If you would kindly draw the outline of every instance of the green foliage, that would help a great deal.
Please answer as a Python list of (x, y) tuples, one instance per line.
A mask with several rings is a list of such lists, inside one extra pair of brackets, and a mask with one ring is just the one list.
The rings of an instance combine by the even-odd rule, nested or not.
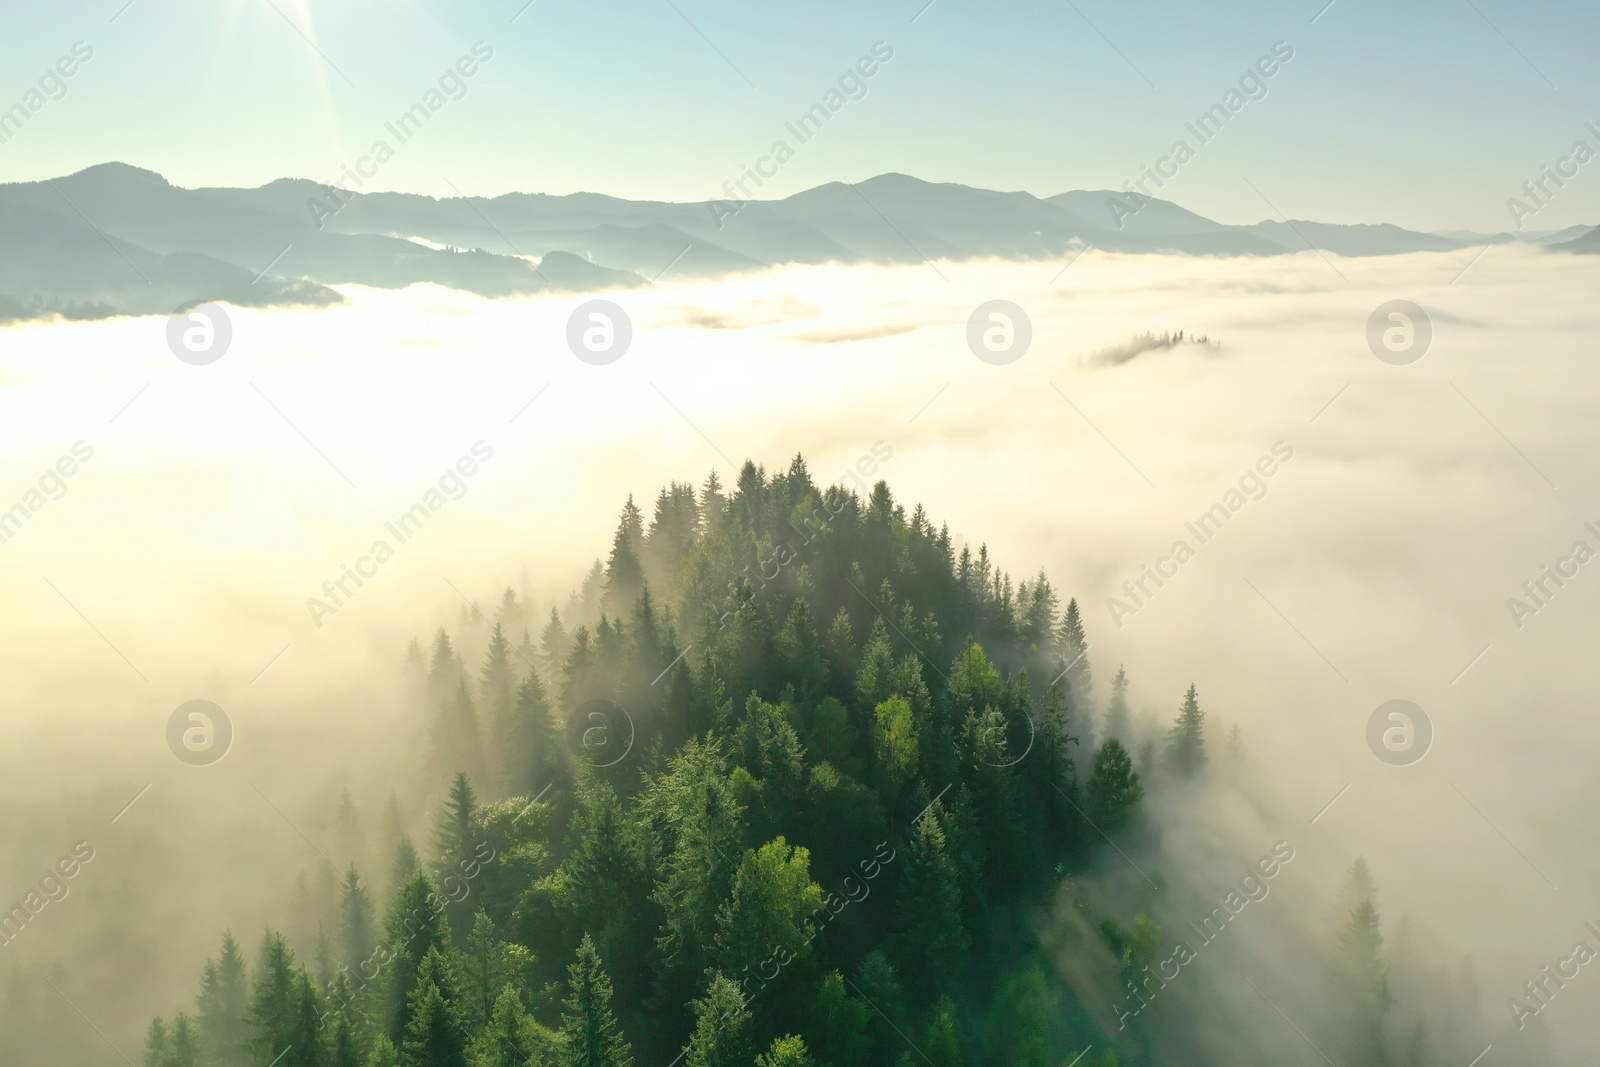
[(1133, 768), (1132, 760), (1118, 738), (1113, 736), (1105, 742), (1095, 756), (1094, 767), (1086, 791), (1089, 817), (1101, 831), (1109, 833), (1128, 825), (1136, 819), (1143, 791), (1139, 776)]
[(787, 1035), (775, 1038), (767, 1052), (756, 1057), (756, 1067), (813, 1067), (813, 1061), (808, 1052), (803, 1038), (796, 1035)]
[(688, 1067), (748, 1067), (751, 1051), (751, 1016), (743, 993), (737, 984), (720, 972), (713, 975), (704, 997), (694, 1003), (695, 1024), (685, 1062)]
[(925, 1044), (925, 1053), (933, 1067), (963, 1067), (964, 1062), (960, 1023), (954, 1004), (948, 996), (940, 997), (929, 1024)]
[[(1090, 865), (1098, 839), (1084, 817), (1110, 832), (1137, 819), (1143, 786), (1130, 757), (1126, 672), (1117, 671), (1091, 774), (1077, 741), (1092, 732), (1092, 678), (1082, 612), (1040, 573), (1015, 584), (981, 545), (966, 549), (882, 484), (820, 488), (800, 457), (772, 471), (747, 462), (729, 487), (713, 473), (699, 489), (676, 482), (656, 495), (649, 519), (629, 499), (605, 556), (530, 640), (525, 605), (506, 597), (492, 628), (469, 626), (458, 647), (486, 654), (471, 675), (445, 630), (406, 656), (414, 709), (432, 736), (426, 780), (447, 784), (448, 796), (416, 795), (404, 810), (437, 805), (428, 855), (419, 861), (393, 801), (380, 847), (395, 850), (388, 877), (367, 884), (352, 864), (334, 901), (304, 909), (295, 942), (308, 950), (319, 920), (333, 933), (328, 967), (362, 975), (319, 995), (282, 936), (268, 934), (250, 982), (231, 936), (202, 975), (197, 1024), (208, 1067), (284, 1067), (632, 1067), (633, 1057), (664, 1065), (682, 1048), (689, 1067), (876, 1067), (928, 1058), (934, 1067), (1042, 1067), (1054, 1061), (1053, 995), (1041, 972), (1016, 966), (1063, 875)], [(1347, 937), (1337, 995), (1372, 1012), (1382, 971), (1374, 916)], [(577, 750), (588, 700), (623, 706), (635, 732), (626, 757), (603, 767)], [(1191, 686), (1167, 750), (1176, 773), (1197, 776), (1205, 766), (1204, 714)], [(1160, 931), (1143, 915), (1126, 931), (1113, 924), (1100, 932), (1127, 977), (1154, 959)], [(179, 1021), (152, 1029), (157, 1059), (170, 1055)], [(359, 843), (352, 799), (341, 800), (341, 839)], [(1000, 1018), (994, 1035), (962, 1023)], [(376, 882), (385, 894), (381, 929), (375, 917)]]
[(1186, 777), (1196, 777), (1206, 768), (1207, 760), (1204, 732), (1205, 714), (1199, 704), (1195, 685), (1191, 684), (1186, 693), (1175, 724), (1168, 732), (1168, 755), (1170, 763), (1179, 774)]
[(613, 986), (592, 940), (585, 934), (569, 972), (569, 991), (562, 1020), (560, 1067), (632, 1067), (633, 1057), (631, 1045), (621, 1031), (612, 1010)]
[(907, 849), (897, 901), (897, 957), (901, 963), (900, 972), (909, 978), (912, 988), (925, 996), (955, 979), (968, 945), (963, 922), (958, 871), (947, 850), (945, 834), (932, 807), (917, 820)]
[(248, 1061), (245, 1045), (248, 1036), (245, 1019), (249, 996), (246, 979), (246, 966), (242, 952), (231, 932), (226, 932), (219, 956), (215, 961), (208, 961), (202, 974), (200, 991), (197, 1000), (199, 1030), (202, 1043), (217, 1067), (244, 1067)]
[(911, 705), (905, 697), (894, 695), (876, 705), (872, 733), (875, 759), (879, 770), (895, 790), (901, 789), (914, 780), (918, 772), (919, 754), (919, 736)]

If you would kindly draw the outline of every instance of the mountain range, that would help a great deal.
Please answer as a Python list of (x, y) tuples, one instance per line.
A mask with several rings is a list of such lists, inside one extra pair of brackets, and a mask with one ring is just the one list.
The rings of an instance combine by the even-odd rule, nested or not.
[[(300, 179), (280, 179), (255, 189), (179, 188), (152, 171), (109, 162), (52, 181), (0, 184), (0, 321), (57, 314), (70, 318), (164, 313), (209, 300), (248, 306), (335, 304), (343, 299), (333, 285), (350, 284), (394, 288), (426, 282), (495, 297), (551, 291), (578, 292), (648, 285), (657, 280), (712, 277), (783, 264), (896, 263), (981, 257), (1059, 259), (1089, 245), (1107, 251), (1266, 256), (1316, 249), (1345, 256), (1374, 256), (1524, 240), (1574, 252), (1600, 252), (1600, 228), (1577, 227), (1551, 234), (1424, 233), (1389, 225), (1339, 225), (1302, 221), (1265, 221), (1245, 226), (1220, 224), (1165, 200), (1138, 200), (1107, 191), (1072, 191), (1044, 198), (886, 174), (855, 184), (833, 182), (781, 199), (684, 203), (627, 200), (591, 193), (438, 198), (392, 192), (350, 193)], [(1113, 197), (1138, 208), (1118, 224), (1108, 206)]]

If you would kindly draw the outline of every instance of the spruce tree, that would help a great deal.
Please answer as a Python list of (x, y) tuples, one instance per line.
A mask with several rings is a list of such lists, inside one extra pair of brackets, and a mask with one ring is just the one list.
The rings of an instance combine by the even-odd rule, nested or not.
[(1204, 734), (1205, 714), (1198, 701), (1196, 685), (1191, 684), (1186, 693), (1174, 726), (1168, 732), (1168, 758), (1175, 770), (1184, 777), (1195, 777), (1205, 770), (1207, 759)]
[(953, 981), (968, 947), (962, 915), (959, 875), (946, 847), (946, 836), (932, 807), (917, 820), (906, 854), (895, 904), (897, 957), (901, 964), (899, 969), (916, 992), (927, 997), (942, 983)]
[(751, 1051), (751, 1017), (743, 992), (737, 983), (718, 971), (711, 979), (705, 995), (694, 1004), (695, 1024), (685, 1061), (686, 1067), (748, 1067)]
[(247, 1017), (249, 1026), (248, 1046), (259, 1063), (270, 1063), (291, 1045), (296, 1028), (294, 1024), (296, 971), (294, 954), (281, 934), (268, 931), (263, 938), (256, 965)]
[(813, 1067), (814, 1062), (807, 1049), (803, 1038), (797, 1035), (786, 1035), (775, 1038), (768, 1050), (756, 1058), (756, 1067)]
[(1074, 713), (1087, 722), (1092, 698), (1092, 672), (1088, 655), (1088, 645), (1077, 600), (1072, 598), (1060, 624), (1059, 633), (1066, 670), (1069, 703)]
[(1129, 684), (1124, 667), (1120, 665), (1111, 683), (1111, 695), (1107, 705), (1105, 721), (1105, 732), (1108, 737), (1114, 737), (1122, 741), (1125, 747), (1132, 745), (1130, 713), (1127, 704), (1127, 692)]
[(435, 838), (435, 869), (438, 876), (454, 875), (459, 878), (462, 873), (460, 863), (473, 855), (476, 835), (474, 816), (477, 809), (477, 797), (466, 772), (458, 772), (438, 816)]
[(552, 606), (548, 620), (541, 630), (538, 659), (540, 665), (548, 675), (554, 675), (564, 661), (569, 649), (569, 638), (557, 609)]
[(933, 1067), (964, 1067), (960, 1025), (955, 1006), (948, 996), (942, 996), (936, 1006), (932, 1019), (929, 1024), (925, 1046), (926, 1055)]
[(199, 1067), (202, 1055), (201, 1040), (198, 1028), (187, 1014), (180, 1012), (175, 1018), (168, 1037), (167, 1053), (162, 1067)]
[(359, 975), (361, 967), (372, 955), (376, 945), (377, 935), (373, 904), (353, 862), (347, 872), (341, 890), (339, 936), (339, 951), (342, 964), (353, 975)]
[(143, 1067), (165, 1067), (169, 1050), (169, 1042), (167, 1026), (164, 1019), (155, 1016), (146, 1030), (144, 1048)]
[(633, 1067), (632, 1047), (620, 1030), (611, 1007), (612, 985), (591, 938), (585, 933), (569, 971), (569, 993), (563, 1014), (561, 1067)]
[(615, 535), (606, 571), (602, 610), (612, 617), (628, 614), (644, 587), (644, 576), (641, 558), (643, 543), (642, 515), (630, 495), (623, 509)]
[(487, 761), (490, 781), (498, 787), (490, 792), (508, 793), (510, 786), (504, 756), (511, 750), (514, 728), (514, 701), (517, 673), (513, 659), (514, 651), (498, 622), (493, 628), (485, 661), (480, 671), (480, 699), (488, 724), (489, 751), (496, 757)]
[(1139, 776), (1133, 768), (1132, 760), (1119, 739), (1113, 736), (1106, 741), (1095, 755), (1094, 766), (1086, 791), (1089, 817), (1102, 832), (1110, 833), (1131, 823), (1136, 818), (1143, 791)]
[(464, 676), (449, 636), (441, 626), (437, 631), (433, 644), (432, 657), (427, 679), (428, 696), (430, 704), (436, 704), (453, 693)]
[(249, 1006), (245, 959), (230, 931), (225, 933), (219, 957), (205, 966), (197, 999), (198, 1023), (203, 1046), (216, 1067), (245, 1067), (248, 1055), (244, 1043), (249, 1035), (245, 1017)]
[(467, 1067), (466, 1040), (458, 1019), (437, 985), (430, 977), (418, 981), (409, 1001), (409, 1016), (404, 1043), (401, 1047), (401, 1060), (403, 1067)]

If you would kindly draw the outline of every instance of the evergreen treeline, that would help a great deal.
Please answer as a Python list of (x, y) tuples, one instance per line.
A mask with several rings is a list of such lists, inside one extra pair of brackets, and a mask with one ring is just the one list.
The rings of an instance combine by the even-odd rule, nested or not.
[[(407, 685), (427, 720), (431, 774), (449, 784), (425, 856), (404, 835), (391, 801), (387, 870), (322, 875), (335, 907), (298, 917), (322, 927), (301, 958), (281, 932), (266, 931), (250, 964), (231, 933), (203, 973), (195, 1012), (150, 1024), (147, 1067), (669, 1067), (898, 1067), (1059, 1063), (1053, 996), (1029, 924), (1110, 837), (1135, 827), (1155, 759), (1155, 739), (1134, 729), (1119, 668), (1096, 746), (1088, 642), (1075, 600), (1064, 606), (1043, 573), (1018, 582), (894, 499), (882, 481), (867, 495), (816, 485), (800, 457), (775, 476), (748, 462), (729, 491), (712, 475), (699, 490), (677, 483), (660, 492), (649, 520), (629, 499), (609, 550), (562, 610), (516, 644), (505, 627), (524, 618), (509, 590), (479, 670), (468, 669), (445, 631), (407, 655)], [(1159, 773), (1175, 783), (1206, 770), (1205, 713), (1190, 686), (1164, 747)], [(1105, 1004), (1161, 932), (1145, 917), (1128, 933), (1104, 927)], [(1358, 908), (1341, 971), (1353, 1004), (1371, 1009), (1383, 997)], [(1102, 1030), (1069, 1036), (1097, 1044), (1088, 1064), (1116, 1064), (1118, 1035)], [(357, 856), (354, 807), (347, 794), (340, 809), (341, 843)]]

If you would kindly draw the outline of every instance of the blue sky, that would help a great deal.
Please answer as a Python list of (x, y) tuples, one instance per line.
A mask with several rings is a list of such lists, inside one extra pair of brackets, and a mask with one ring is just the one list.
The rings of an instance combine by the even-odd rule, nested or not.
[[(255, 185), (285, 175), (332, 181), (479, 39), (495, 51), (453, 100), (379, 170), (367, 186), (437, 194), (591, 190), (634, 198), (712, 199), (880, 39), (895, 53), (818, 137), (799, 148), (764, 192), (781, 196), (833, 179), (856, 180), (886, 171), (1045, 195), (1076, 188), (1116, 188), (1161, 156), (1279, 40), (1295, 55), (1160, 194), (1220, 221), (1252, 222), (1283, 214), (1336, 222), (1392, 222), (1418, 228), (1511, 229), (1506, 200), (1582, 138), (1600, 148), (1584, 121), (1600, 122), (1600, 65), (1593, 60), (1600, 8), (1564, 2), (1431, 0), (1400, 6), (1368, 0), (1266, 4), (934, 1), (766, 3), (688, 0), (488, 0), (141, 0), (95, 0), (9, 10), (0, 48), (0, 109), (12, 106), (79, 39), (95, 54), (0, 152), (0, 181), (49, 177), (113, 158), (150, 168), (183, 185)], [(1526, 225), (1530, 230), (1600, 222), (1600, 160), (1587, 163)]]

